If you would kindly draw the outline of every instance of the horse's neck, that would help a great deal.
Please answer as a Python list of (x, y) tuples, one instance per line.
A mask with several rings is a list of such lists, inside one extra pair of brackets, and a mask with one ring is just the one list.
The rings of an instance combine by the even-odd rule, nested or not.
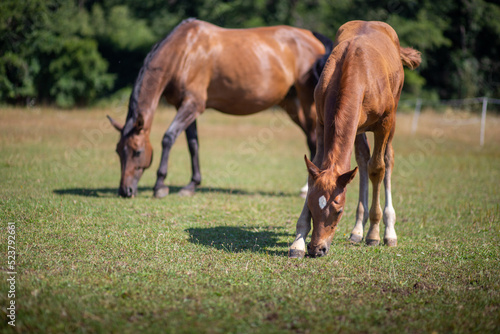
[[(144, 117), (144, 128), (150, 129), (153, 121), (155, 111), (159, 103), (159, 101), (165, 89), (171, 82), (175, 81), (175, 74), (178, 70), (183, 56), (183, 52), (167, 52), (172, 49), (177, 50), (175, 46), (175, 42), (178, 38), (185, 39), (184, 29), (178, 29), (181, 27), (188, 29), (190, 25), (189, 23), (196, 24), (197, 20), (189, 19), (179, 24), (168, 36), (157, 44), (153, 48), (148, 54), (140, 71), (134, 86), (133, 94), (136, 100), (136, 111)], [(168, 102), (175, 105), (179, 102), (174, 100)]]
[(144, 121), (144, 129), (149, 129), (151, 128), (155, 112), (166, 84), (163, 79), (165, 76), (163, 72), (157, 68), (152, 70), (145, 65), (145, 68), (141, 69), (141, 78), (138, 78), (133, 92), (136, 105), (136, 112), (141, 115)]

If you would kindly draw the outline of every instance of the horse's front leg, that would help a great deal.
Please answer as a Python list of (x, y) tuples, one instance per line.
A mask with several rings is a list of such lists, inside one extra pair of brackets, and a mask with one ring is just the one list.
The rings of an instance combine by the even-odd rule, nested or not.
[[(316, 154), (316, 145), (317, 141), (316, 134), (316, 110), (313, 98), (313, 91), (311, 91), (310, 87), (300, 87), (298, 97), (291, 95), (286, 96), (284, 100), (279, 104), (287, 113), (293, 122), (299, 126), (306, 136), (308, 146), (310, 153), (310, 160), (313, 161)], [(308, 190), (308, 182), (300, 189), (300, 196), (306, 198)]]
[(181, 104), (175, 117), (167, 131), (165, 133), (162, 142), (162, 152), (160, 164), (157, 174), (157, 179), (154, 188), (154, 196), (157, 198), (162, 198), (168, 195), (170, 189), (163, 183), (167, 176), (169, 155), (172, 147), (175, 141), (181, 132), (186, 130), (195, 120), (198, 115), (204, 110), (204, 104), (192, 98), (188, 98)]
[(196, 119), (189, 126), (186, 130), (186, 134), (189, 152), (190, 152), (191, 159), (192, 175), (191, 182), (180, 190), (179, 195), (182, 196), (190, 196), (194, 195), (196, 187), (201, 184), (201, 176), (199, 160), (199, 146)]

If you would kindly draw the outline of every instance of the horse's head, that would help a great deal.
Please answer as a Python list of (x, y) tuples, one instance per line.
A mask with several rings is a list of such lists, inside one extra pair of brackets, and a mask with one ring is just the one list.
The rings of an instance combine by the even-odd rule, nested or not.
[(357, 167), (352, 170), (345, 173), (341, 173), (334, 168), (333, 169), (321, 170), (305, 157), (307, 168), (312, 182), (309, 182), (309, 189), (307, 197), (307, 204), (312, 216), (313, 222), (313, 230), (311, 240), (307, 247), (309, 256), (314, 257), (319, 257), (327, 254), (337, 226), (341, 218), (344, 209), (346, 189), (347, 184), (351, 182), (357, 171)]
[(140, 114), (135, 121), (130, 119), (124, 126), (119, 124), (109, 116), (108, 117), (111, 123), (120, 133), (120, 139), (116, 147), (116, 151), (120, 158), (121, 168), (121, 177), (119, 191), (119, 195), (123, 197), (133, 197), (137, 192), (137, 184), (142, 175), (144, 170), (148, 168), (151, 164), (153, 155), (153, 150), (149, 140), (149, 133), (144, 128), (144, 120)]

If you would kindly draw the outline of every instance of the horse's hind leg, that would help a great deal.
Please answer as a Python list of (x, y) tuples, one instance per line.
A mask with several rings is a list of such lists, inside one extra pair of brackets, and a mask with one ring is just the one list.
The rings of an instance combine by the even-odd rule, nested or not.
[(359, 182), (359, 197), (356, 215), (356, 222), (350, 236), (350, 241), (353, 243), (359, 243), (363, 238), (363, 231), (369, 215), (368, 212), (368, 169), (367, 165), (370, 155), (369, 145), (365, 133), (356, 136), (355, 143), (355, 155), (359, 170), (360, 181)]
[(201, 175), (199, 161), (199, 156), (198, 154), (199, 150), (199, 146), (196, 121), (195, 119), (188, 127), (185, 132), (186, 132), (188, 147), (190, 153), (191, 159), (192, 175), (191, 182), (180, 190), (179, 195), (182, 196), (192, 196), (195, 192), (196, 186), (200, 185), (201, 181)]
[(204, 104), (199, 100), (192, 98), (186, 98), (178, 109), (178, 111), (174, 119), (168, 129), (165, 133), (162, 142), (162, 147), (163, 147), (160, 164), (157, 174), (157, 179), (154, 188), (154, 196), (157, 198), (165, 197), (169, 192), (169, 188), (164, 183), (165, 178), (167, 177), (168, 161), (171, 148), (177, 138), (181, 132), (186, 130), (195, 120), (197, 116), (203, 112), (204, 108)]
[[(308, 101), (304, 96), (300, 96), (302, 99), (292, 94), (287, 95), (280, 105), (287, 113), (293, 122), (299, 126), (306, 136), (307, 143), (310, 153), (310, 159), (313, 160), (316, 153), (316, 117), (315, 108), (312, 101)], [(301, 188), (301, 196), (305, 198), (308, 190), (308, 184), (306, 183), (304, 187)]]
[(396, 216), (395, 211), (392, 204), (391, 183), (391, 176), (394, 164), (394, 157), (392, 145), (391, 140), (391, 136), (388, 142), (385, 154), (385, 175), (384, 179), (385, 197), (386, 202), (383, 214), (383, 219), (385, 227), (384, 238), (384, 244), (388, 246), (397, 246), (397, 236), (395, 230), (395, 226)]

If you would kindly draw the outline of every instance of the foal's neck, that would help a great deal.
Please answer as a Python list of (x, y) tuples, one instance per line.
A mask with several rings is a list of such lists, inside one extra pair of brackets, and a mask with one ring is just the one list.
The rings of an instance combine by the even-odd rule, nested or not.
[(340, 172), (344, 172), (350, 170), (350, 161), (358, 126), (358, 114), (359, 106), (354, 99), (350, 104), (343, 105), (339, 103), (335, 108), (328, 109), (325, 113), (324, 132), (324, 157), (322, 165), (322, 169), (328, 169), (335, 168)]

